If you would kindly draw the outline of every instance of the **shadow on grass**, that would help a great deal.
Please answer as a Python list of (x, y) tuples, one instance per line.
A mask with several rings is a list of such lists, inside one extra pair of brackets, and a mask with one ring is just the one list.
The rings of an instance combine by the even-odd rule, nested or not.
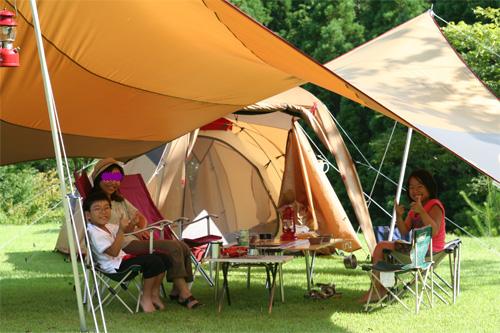
[(10, 263), (13, 267), (13, 274), (18, 274), (21, 272), (28, 272), (32, 274), (71, 274), (71, 267), (67, 263), (67, 256), (54, 251), (31, 251), (29, 252), (7, 252), (5, 263)]
[[(175, 332), (255, 332), (259, 331), (276, 332), (301, 331), (330, 332), (351, 332), (344, 327), (336, 325), (334, 319), (338, 313), (361, 313), (361, 306), (351, 299), (351, 295), (356, 295), (359, 291), (352, 289), (342, 289), (343, 297), (320, 300), (305, 298), (305, 270), (292, 268), (290, 272), (285, 269), (285, 303), (281, 303), (277, 289), (272, 314), (268, 314), (268, 293), (264, 283), (265, 272), (257, 270), (252, 273), (251, 287), (247, 290), (246, 279), (240, 273), (247, 270), (242, 269), (230, 271), (229, 282), (232, 303), (230, 307), (225, 300), (221, 314), (217, 312), (217, 306), (214, 296), (214, 289), (209, 287), (203, 279), (198, 276), (193, 287), (193, 294), (206, 305), (192, 312), (171, 302), (167, 302), (167, 310), (160, 313), (129, 315), (119, 303), (113, 302), (106, 309), (106, 318), (109, 331), (133, 332), (157, 331), (168, 323), (168, 330)], [(2, 278), (0, 309), (16, 309), (10, 316), (2, 316), (2, 331), (63, 331), (76, 330), (79, 325), (71, 266), (65, 260), (65, 256), (52, 251), (36, 251), (32, 252), (6, 252), (6, 261), (13, 266), (12, 270)], [(87, 314), (89, 326), (92, 326), (91, 316)], [(287, 277), (292, 281), (299, 281), (287, 284)], [(332, 274), (336, 274), (334, 268)]]
[[(213, 290), (199, 280), (193, 292), (205, 304), (201, 308), (191, 311), (166, 300), (167, 309), (159, 313), (130, 315), (119, 303), (114, 302), (105, 308), (108, 331), (132, 332), (163, 331), (167, 325), (170, 332), (287, 332), (291, 331), (340, 332), (351, 332), (345, 328), (335, 325), (331, 316), (338, 312), (360, 312), (356, 309), (342, 304), (342, 299), (310, 300), (303, 297), (303, 289), (296, 287), (287, 287), (285, 292), (286, 302), (281, 304), (277, 295), (272, 314), (267, 313), (267, 292), (264, 285), (256, 282), (248, 290), (244, 283), (230, 282), (232, 305), (224, 304), (222, 311), (218, 314)], [(48, 278), (4, 279), (0, 288), (2, 295), (0, 306), (4, 309), (16, 309), (11, 316), (3, 316), (1, 331), (61, 331), (76, 330), (78, 326), (78, 318), (71, 277), (64, 278)], [(92, 326), (91, 316), (87, 315), (87, 325)]]

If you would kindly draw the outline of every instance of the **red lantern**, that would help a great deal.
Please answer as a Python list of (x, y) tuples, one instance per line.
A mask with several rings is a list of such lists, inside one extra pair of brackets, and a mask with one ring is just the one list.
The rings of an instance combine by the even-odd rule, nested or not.
[(12, 12), (5, 9), (0, 11), (0, 67), (17, 67), (20, 65), (19, 60), (19, 48), (14, 48), (13, 43), (16, 37), (16, 28), (17, 24), (14, 18), (15, 14)]
[(296, 220), (297, 216), (293, 205), (287, 205), (282, 208), (281, 214), (282, 230), (282, 234), (280, 238), (281, 241), (292, 241), (297, 239), (296, 234), (295, 236), (296, 230)]

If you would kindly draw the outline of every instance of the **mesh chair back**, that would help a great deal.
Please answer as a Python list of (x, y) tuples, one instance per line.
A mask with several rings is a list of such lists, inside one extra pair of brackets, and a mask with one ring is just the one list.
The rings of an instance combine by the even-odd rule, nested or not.
[(430, 247), (432, 235), (432, 226), (427, 226), (422, 228), (414, 229), (413, 235), (413, 239), (412, 243), (413, 245), (411, 250), (410, 255), (412, 266), (417, 267), (422, 267), (426, 260), (426, 255)]

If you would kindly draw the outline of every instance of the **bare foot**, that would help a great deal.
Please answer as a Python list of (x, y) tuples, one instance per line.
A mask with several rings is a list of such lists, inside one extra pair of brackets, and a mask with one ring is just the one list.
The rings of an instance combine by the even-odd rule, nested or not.
[(198, 300), (191, 295), (185, 299), (179, 298), (179, 299), (178, 303), (183, 306), (184, 306), (189, 309), (193, 309), (198, 307), (202, 305)]
[(159, 310), (164, 310), (165, 308), (165, 306), (159, 297), (153, 297), (152, 302), (155, 307)]
[(143, 311), (143, 312), (148, 313), (155, 312), (156, 310), (154, 304), (150, 301), (141, 300), (140, 303), (141, 307)]
[[(378, 291), (378, 295), (376, 291), (373, 291), (370, 299), (370, 303), (379, 301), (381, 298), (385, 296), (385, 291), (381, 290), (383, 291)], [(357, 300), (358, 303), (363, 304), (367, 302), (369, 298), (370, 294), (369, 290), (368, 292), (363, 295), (362, 297)]]
[(357, 300), (357, 303), (363, 304), (366, 303), (369, 297), (369, 292), (366, 293), (361, 297)]

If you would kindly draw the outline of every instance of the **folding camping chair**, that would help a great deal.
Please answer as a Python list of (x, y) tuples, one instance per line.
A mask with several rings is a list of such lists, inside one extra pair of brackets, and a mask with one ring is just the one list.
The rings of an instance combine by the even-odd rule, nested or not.
[[(434, 286), (444, 294), (445, 298), (436, 292), (435, 295), (444, 303), (448, 305), (450, 300), (454, 305), (460, 292), (460, 261), (461, 241), (459, 238), (446, 243), (444, 249), (439, 252), (433, 253), (434, 264), (433, 273), (437, 279), (433, 279)], [(385, 253), (390, 259), (399, 263), (405, 264), (410, 262), (408, 255), (394, 251), (387, 250)], [(439, 274), (436, 269), (439, 265), (447, 256), (449, 260), (450, 280), (448, 281)], [(438, 291), (435, 288), (434, 291)]]
[[(157, 226), (157, 230), (152, 233), (154, 239), (180, 239), (170, 226), (175, 223), (181, 223), (181, 231), (184, 224), (197, 223), (204, 220), (208, 223), (210, 218), (214, 215), (208, 215), (194, 221), (190, 221), (186, 218), (180, 218), (175, 221), (169, 221), (164, 219), (152, 200), (149, 192), (140, 174), (134, 174), (132, 175), (126, 175), (123, 179), (120, 186), (120, 193), (140, 211), (146, 218), (150, 226), (153, 226), (152, 230)], [(221, 236), (210, 235), (208, 232), (207, 235), (198, 238), (190, 239), (181, 239), (191, 248), (191, 260), (195, 267), (194, 274), (199, 272), (211, 287), (215, 286), (213, 280), (201, 265), (203, 259), (209, 252), (211, 243), (220, 240)], [(82, 197), (85, 197), (92, 187), (86, 173), (82, 172), (81, 174), (75, 174), (75, 184)]]
[[(421, 304), (424, 304), (424, 292), (429, 306), (433, 307), (433, 276), (432, 272), (433, 268), (433, 257), (431, 252), (429, 261), (425, 260), (429, 248), (432, 248), (432, 228), (429, 226), (417, 229), (414, 229), (411, 244), (410, 256), (411, 262), (408, 264), (391, 264), (381, 260), (373, 265), (363, 265), (362, 269), (369, 272), (372, 283), (370, 290), (368, 299), (365, 305), (365, 311), (369, 312), (378, 307), (383, 305), (387, 302), (389, 304), (396, 300), (408, 310), (410, 309), (401, 298), (405, 291), (409, 291), (415, 298), (415, 312), (418, 314)], [(386, 291), (386, 295), (381, 296), (375, 285), (375, 281), (381, 284)], [(378, 302), (370, 304), (373, 294), (377, 294)], [(429, 293), (429, 284), (426, 282), (430, 275), (431, 280)], [(376, 273), (380, 274), (379, 278)]]
[[(151, 198), (150, 194), (140, 174), (134, 174), (132, 175), (126, 175), (122, 181), (120, 187), (121, 194), (128, 200), (145, 216), (149, 223), (154, 223), (160, 221), (166, 221), (158, 210)], [(209, 218), (215, 216), (209, 214), (193, 221), (186, 218), (179, 218), (173, 223), (179, 223), (182, 232), (184, 225), (196, 223), (200, 223), (205, 220), (207, 224), (207, 235), (197, 238), (181, 238), (191, 249), (191, 260), (195, 267), (194, 272), (194, 276), (198, 271), (202, 275), (209, 285), (213, 288), (214, 284), (212, 279), (202, 266), (202, 261), (210, 251), (210, 243), (220, 241), (222, 237), (210, 234), (209, 225)], [(156, 233), (156, 237), (163, 239), (181, 239), (174, 231), (169, 224), (162, 233)]]
[[(138, 312), (139, 309), (140, 299), (142, 295), (142, 283), (137, 282), (136, 278), (137, 278), (141, 271), (141, 266), (137, 265), (132, 265), (126, 270), (114, 273), (108, 273), (103, 271), (98, 267), (95, 268), (97, 280), (89, 297), (96, 297), (98, 292), (100, 295), (102, 307), (108, 305), (112, 300), (116, 299), (131, 313)], [(121, 296), (121, 293), (126, 293), (135, 300), (135, 311), (133, 311)], [(137, 295), (133, 294), (130, 290), (131, 285), (137, 289)], [(88, 301), (87, 306), (88, 310), (90, 311), (90, 304)], [(100, 304), (93, 310), (98, 311)], [(86, 269), (90, 270), (89, 265)], [(85, 297), (84, 304), (86, 301)]]

